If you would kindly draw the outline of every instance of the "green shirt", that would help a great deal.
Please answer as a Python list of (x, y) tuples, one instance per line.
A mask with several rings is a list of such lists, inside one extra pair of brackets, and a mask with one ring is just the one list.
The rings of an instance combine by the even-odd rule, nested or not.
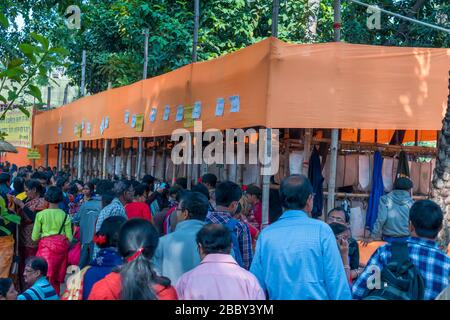
[[(63, 210), (59, 209), (45, 209), (37, 214), (36, 217), (32, 234), (32, 240), (37, 241), (41, 238), (54, 235), (58, 235), (59, 230), (60, 230), (64, 220), (66, 214)], [(62, 230), (61, 235), (65, 235), (70, 242), (72, 239), (72, 234), (71, 219), (67, 216), (64, 227)]]

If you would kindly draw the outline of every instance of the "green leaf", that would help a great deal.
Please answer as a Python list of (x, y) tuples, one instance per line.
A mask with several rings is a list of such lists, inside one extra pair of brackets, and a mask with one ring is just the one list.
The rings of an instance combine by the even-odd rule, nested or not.
[(11, 68), (17, 67), (23, 64), (24, 63), (23, 59), (15, 59), (10, 62), (9, 61), (7, 68), (9, 69), (13, 69)]
[(39, 74), (44, 77), (48, 76), (47, 75), (47, 69), (43, 66), (39, 66)]
[(19, 47), (20, 51), (22, 51), (25, 55), (29, 54), (33, 54), (35, 50), (35, 47), (30, 44), (24, 43), (25, 44), (20, 44)]
[(4, 96), (0, 95), (0, 101), (1, 101), (6, 104), (7, 104), (7, 100)]
[(54, 47), (49, 50), (49, 53), (54, 53), (59, 54), (59, 55), (64, 57), (69, 55), (70, 52), (67, 49), (59, 47)]
[(30, 117), (30, 113), (26, 108), (22, 106), (18, 106), (18, 107), (22, 113), (23, 113), (28, 117)]
[(36, 86), (31, 84), (29, 85), (28, 86), (29, 91), (28, 93), (35, 98), (40, 102), (42, 102), (42, 97), (40, 89)]
[(9, 92), (8, 90), (8, 99), (9, 101), (13, 101), (17, 99), (18, 97), (17, 92), (15, 91), (10, 90)]
[(7, 29), (9, 26), (9, 22), (8, 20), (4, 14), (0, 13), (0, 24), (3, 28)]
[(49, 40), (44, 37), (40, 35), (33, 32), (30, 34), (32, 38), (40, 43), (45, 50), (48, 50), (49, 46)]

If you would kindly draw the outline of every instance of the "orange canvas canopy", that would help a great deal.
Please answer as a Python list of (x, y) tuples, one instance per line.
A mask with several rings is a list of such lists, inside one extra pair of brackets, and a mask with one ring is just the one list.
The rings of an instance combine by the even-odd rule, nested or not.
[[(185, 121), (174, 121), (178, 106), (193, 106), (197, 101), (201, 103), (201, 118), (203, 130), (214, 128), (221, 129), (260, 126), (275, 128), (334, 128), (439, 130), (446, 110), (448, 90), (448, 71), (450, 67), (450, 49), (409, 48), (360, 45), (341, 43), (309, 44), (288, 44), (273, 38), (269, 38), (252, 46), (210, 61), (191, 64), (163, 75), (80, 99), (63, 107), (39, 114), (35, 116), (33, 140), (35, 145), (58, 143), (81, 140), (110, 139), (128, 137), (146, 137), (170, 135), (174, 129), (183, 128)], [(143, 131), (138, 131), (131, 126), (133, 115), (144, 115)], [(230, 96), (239, 96), (240, 105), (239, 112), (231, 113)], [(223, 116), (216, 116), (216, 105), (219, 98), (226, 100)], [(74, 127), (84, 121), (85, 125), (81, 135), (75, 133)], [(162, 120), (166, 105), (170, 107), (170, 115), (168, 121)], [(100, 126), (106, 116), (109, 121), (108, 127), (101, 133)], [(156, 121), (150, 122), (151, 108), (157, 108)], [(124, 120), (126, 111), (130, 114), (128, 124)], [(88, 122), (91, 128), (88, 134)]]

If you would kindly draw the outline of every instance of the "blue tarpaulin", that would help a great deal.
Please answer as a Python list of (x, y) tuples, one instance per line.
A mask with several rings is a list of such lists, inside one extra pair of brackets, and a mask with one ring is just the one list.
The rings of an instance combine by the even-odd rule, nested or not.
[(382, 175), (383, 159), (380, 152), (376, 151), (374, 155), (374, 163), (373, 178), (372, 187), (369, 199), (367, 212), (366, 217), (366, 228), (372, 231), (376, 220), (378, 215), (378, 208), (380, 199), (384, 194), (384, 187)]

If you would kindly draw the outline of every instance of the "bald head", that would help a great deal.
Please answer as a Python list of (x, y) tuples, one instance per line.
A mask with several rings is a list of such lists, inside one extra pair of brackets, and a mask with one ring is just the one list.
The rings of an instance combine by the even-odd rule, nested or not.
[(283, 208), (293, 210), (304, 210), (307, 206), (310, 199), (313, 193), (313, 189), (311, 184), (309, 180), (306, 176), (302, 175), (291, 175), (283, 180), (281, 184), (280, 191), (280, 195), (282, 203)]

